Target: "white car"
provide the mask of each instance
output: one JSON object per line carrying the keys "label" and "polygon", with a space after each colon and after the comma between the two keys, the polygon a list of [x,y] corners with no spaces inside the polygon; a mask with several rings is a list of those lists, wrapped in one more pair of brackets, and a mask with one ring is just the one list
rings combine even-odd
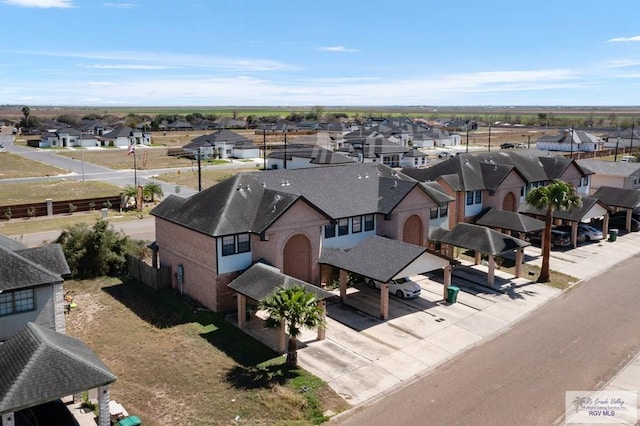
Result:
{"label": "white car", "polygon": [[601,230],[594,227],[588,224],[580,223],[577,230],[577,239],[579,242],[586,241],[594,241],[603,239],[603,234]]}
{"label": "white car", "polygon": [[[421,292],[421,289],[419,285],[408,278],[399,278],[389,281],[389,293],[393,294],[400,298],[415,298],[419,296]],[[371,279],[367,283],[369,287],[374,288],[380,289],[382,283]]]}

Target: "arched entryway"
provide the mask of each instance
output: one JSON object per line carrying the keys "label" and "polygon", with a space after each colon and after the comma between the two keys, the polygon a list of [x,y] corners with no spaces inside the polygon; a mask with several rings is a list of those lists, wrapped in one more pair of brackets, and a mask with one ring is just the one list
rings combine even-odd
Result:
{"label": "arched entryway", "polygon": [[420,246],[422,243],[422,238],[423,232],[422,221],[420,217],[416,215],[411,215],[405,222],[403,228],[402,241],[408,243]]}
{"label": "arched entryway", "polygon": [[283,263],[283,273],[287,275],[307,282],[311,282],[311,244],[309,240],[305,235],[297,234],[290,238],[285,245],[283,254],[284,258]]}
{"label": "arched entryway", "polygon": [[508,192],[503,201],[502,211],[516,212],[516,204],[515,197],[512,192]]}

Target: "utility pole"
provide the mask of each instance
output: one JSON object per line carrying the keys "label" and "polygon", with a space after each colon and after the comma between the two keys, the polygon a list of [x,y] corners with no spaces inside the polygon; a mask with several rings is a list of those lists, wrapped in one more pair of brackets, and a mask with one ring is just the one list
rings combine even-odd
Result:
{"label": "utility pole", "polygon": [[199,147],[198,150],[198,157],[197,161],[198,167],[198,190],[199,192],[202,191],[202,185],[201,166],[201,147]]}
{"label": "utility pole", "polygon": [[633,155],[633,144],[634,134],[635,120],[633,120],[632,123],[631,133],[630,146],[630,154]]}
{"label": "utility pole", "polygon": [[530,140],[531,136],[529,133],[527,136],[528,138],[527,149],[530,149]]}
{"label": "utility pole", "polygon": [[267,168],[267,161],[266,154],[267,156],[266,145],[266,129],[264,124],[263,126],[263,169],[266,170]]}
{"label": "utility pole", "polygon": [[469,151],[469,125],[467,122],[466,127],[466,153],[470,152]]}
{"label": "utility pole", "polygon": [[84,148],[83,145],[83,140],[82,129],[80,132],[80,136],[81,144],[80,142],[81,157],[81,161],[82,177],[82,181],[85,182],[84,162],[83,155]]}
{"label": "utility pole", "polygon": [[573,159],[573,152],[574,134],[574,129],[572,124],[571,133],[571,144],[570,149],[571,159]]}
{"label": "utility pole", "polygon": [[617,134],[617,138],[615,151],[614,158],[614,162],[617,162],[617,158],[619,145],[620,141],[620,128],[618,125]]}
{"label": "utility pole", "polygon": [[488,152],[490,152],[491,148],[491,123],[489,123],[489,127],[488,144]]}
{"label": "utility pole", "polygon": [[285,124],[284,129],[284,169],[287,169],[287,133],[286,128],[287,126]]}

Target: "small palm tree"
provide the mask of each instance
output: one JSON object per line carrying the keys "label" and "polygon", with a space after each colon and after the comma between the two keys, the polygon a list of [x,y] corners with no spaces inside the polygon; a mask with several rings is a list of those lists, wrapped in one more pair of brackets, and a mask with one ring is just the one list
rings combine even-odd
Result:
{"label": "small palm tree", "polygon": [[29,124],[30,109],[28,106],[24,106],[21,110],[25,118],[25,125],[28,129],[30,127]]}
{"label": "small palm tree", "polygon": [[529,191],[526,196],[526,201],[533,207],[537,209],[546,210],[545,225],[542,252],[542,266],[538,282],[550,282],[550,258],[551,234],[554,210],[569,211],[576,207],[580,207],[582,203],[572,184],[558,180],[554,180],[549,186],[535,188]]}
{"label": "small palm tree", "polygon": [[137,206],[138,202],[137,203],[138,195],[138,190],[135,186],[131,185],[126,185],[123,190],[122,194],[124,198],[124,202],[125,206],[128,206],[131,199],[132,201],[132,198],[135,202],[135,206],[137,209],[138,205]]}
{"label": "small palm tree", "polygon": [[322,308],[318,304],[318,300],[315,295],[307,291],[303,286],[295,286],[288,288],[280,287],[272,294],[260,303],[260,308],[266,311],[268,315],[266,322],[267,327],[274,328],[279,326],[283,326],[289,337],[288,341],[286,362],[285,365],[290,368],[295,368],[297,365],[297,339],[301,333],[302,328],[312,328],[324,325],[323,312]]}
{"label": "small palm tree", "polygon": [[164,195],[161,185],[157,183],[153,182],[149,182],[143,186],[143,192],[145,199],[149,199],[152,202],[154,202],[154,197],[162,198]]}

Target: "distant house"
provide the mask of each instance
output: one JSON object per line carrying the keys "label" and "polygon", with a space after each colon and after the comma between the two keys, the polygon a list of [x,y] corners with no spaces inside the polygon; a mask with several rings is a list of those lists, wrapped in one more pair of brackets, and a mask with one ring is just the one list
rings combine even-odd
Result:
{"label": "distant house", "polygon": [[57,148],[80,147],[93,147],[100,146],[100,142],[98,138],[92,134],[84,133],[77,129],[68,127],[51,132],[42,133],[40,140],[29,144],[30,147],[37,143],[37,147],[44,148]]}
{"label": "distant house", "polygon": [[27,322],[33,322],[44,327],[60,332],[65,333],[63,280],[63,276],[71,273],[59,243],[36,248],[28,248],[16,241],[0,234],[0,256],[2,260],[0,264],[0,342],[5,340],[22,328]]}
{"label": "distant house", "polygon": [[405,153],[399,162],[399,166],[404,168],[419,167],[425,167],[427,164],[427,154],[423,152],[416,148],[414,148]]}
{"label": "distant house", "polygon": [[640,129],[636,129],[624,129],[623,130],[610,132],[602,138],[606,141],[604,145],[607,148],[624,148],[628,147],[633,148],[633,147],[640,148]]}
{"label": "distant house", "polygon": [[104,134],[100,139],[103,146],[126,147],[133,145],[142,145],[149,146],[151,143],[151,135],[137,129],[133,129],[127,126],[119,126],[110,132]]}
{"label": "distant house", "polygon": [[[343,153],[337,153],[319,146],[300,144],[288,144],[286,147],[282,146],[272,147],[272,151],[267,158],[267,169],[293,169],[325,166],[350,163],[354,163],[356,160],[347,156]],[[285,165],[285,158],[286,160],[286,168]]]}
{"label": "distant house", "polygon": [[590,188],[592,193],[603,187],[611,187],[623,189],[632,189],[636,190],[640,189],[640,163],[630,162],[620,162],[604,161],[592,159],[581,159],[576,162],[582,167],[590,170],[594,173],[591,177],[591,184]]}
{"label": "distant house", "polygon": [[355,139],[354,138],[346,139],[343,148],[338,151],[343,152],[352,157],[358,159],[358,162],[371,162],[384,164],[390,167],[399,167],[404,155],[411,150],[399,144],[396,139],[392,137],[388,138],[381,134],[374,132],[367,137]]}
{"label": "distant house", "polygon": [[573,129],[566,129],[555,135],[546,135],[539,138],[536,142],[536,148],[539,150],[571,152],[592,152],[604,149],[604,139],[587,132]]}
{"label": "distant house", "polygon": [[235,158],[247,159],[254,158],[260,158],[260,148],[254,144],[252,140],[242,135],[226,129],[222,129],[213,133],[199,136],[195,138],[188,144],[182,147],[187,152],[199,152],[205,157],[213,157],[222,159]]}

